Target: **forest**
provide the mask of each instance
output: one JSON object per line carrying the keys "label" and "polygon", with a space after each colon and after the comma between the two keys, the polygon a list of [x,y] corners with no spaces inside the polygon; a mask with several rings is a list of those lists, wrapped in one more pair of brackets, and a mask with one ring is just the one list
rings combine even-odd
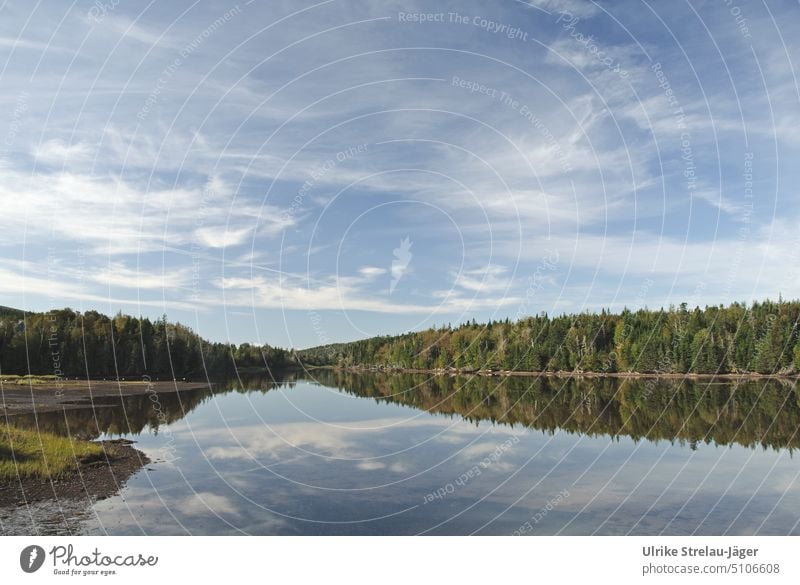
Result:
{"label": "forest", "polygon": [[308,365],[474,371],[482,370],[619,373],[775,374],[792,375],[800,369],[800,341],[797,328],[800,315],[800,301],[777,300],[750,304],[736,303],[726,306],[687,307],[686,303],[668,309],[589,313],[551,317],[544,313],[514,322],[507,320],[478,324],[473,321],[456,327],[449,325],[396,336],[376,337],[350,343],[325,345],[298,352],[299,360]]}
{"label": "forest", "polygon": [[690,309],[684,304],[666,309],[591,313],[551,316],[544,313],[514,322],[507,320],[479,324],[474,321],[455,327],[448,325],[421,331],[316,347],[296,352],[266,345],[234,344],[207,341],[183,324],[169,322],[165,316],[154,321],[119,313],[112,318],[95,311],[78,312],[67,308],[38,314],[0,306],[0,375],[46,374],[81,378],[153,376],[170,378],[211,377],[227,378],[242,370],[282,370],[295,364],[429,370],[624,373],[772,374],[793,375],[800,371],[800,338],[798,332],[800,301],[781,300]]}
{"label": "forest", "polygon": [[281,370],[292,363],[291,352],[266,345],[258,346],[246,343],[238,345],[207,341],[183,324],[167,322],[166,317],[153,321],[119,313],[112,318],[95,311],[77,312],[70,309],[62,309],[41,313],[27,312],[0,306],[0,375],[43,374],[62,377],[96,378],[107,377],[116,378],[148,376],[169,378],[227,378],[242,370]]}

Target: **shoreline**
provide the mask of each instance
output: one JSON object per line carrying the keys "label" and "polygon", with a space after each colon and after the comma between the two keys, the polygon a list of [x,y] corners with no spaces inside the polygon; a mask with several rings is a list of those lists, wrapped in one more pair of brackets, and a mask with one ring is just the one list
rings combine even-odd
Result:
{"label": "shoreline", "polygon": [[135,442],[122,439],[94,442],[104,449],[104,457],[80,462],[75,471],[58,478],[50,478],[37,476],[17,478],[13,480],[0,480],[0,509],[20,507],[46,501],[58,502],[62,500],[86,500],[88,504],[117,495],[130,478],[152,461],[145,454],[132,446]]}
{"label": "shoreline", "polygon": [[141,395],[175,393],[209,388],[209,382],[161,381],[127,381],[105,380],[100,381],[72,380],[65,380],[59,383],[33,384],[14,384],[0,383],[0,417],[28,414],[80,409],[101,406],[96,400],[110,399]]}
{"label": "shoreline", "polygon": [[395,374],[399,373],[458,376],[511,377],[583,378],[647,379],[698,380],[737,380],[741,381],[760,380],[779,380],[796,381],[800,379],[800,374],[725,373],[721,374],[695,373],[615,372],[538,371],[482,370],[473,370],[449,368],[441,369],[426,369],[358,366],[306,366],[306,370],[324,369],[338,371],[360,373],[378,373]]}

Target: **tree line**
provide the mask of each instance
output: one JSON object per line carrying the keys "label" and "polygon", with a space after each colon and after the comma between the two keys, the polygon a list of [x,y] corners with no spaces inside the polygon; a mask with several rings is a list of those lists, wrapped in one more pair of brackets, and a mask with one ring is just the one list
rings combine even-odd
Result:
{"label": "tree line", "polygon": [[67,308],[43,313],[27,312],[0,306],[0,375],[46,374],[67,377],[95,378],[106,377],[150,377],[179,378],[230,377],[242,369],[279,370],[293,364],[292,352],[267,345],[260,346],[247,343],[238,345],[207,341],[185,325],[168,322],[166,316],[154,321],[119,313],[112,318],[95,311],[78,312]]}
{"label": "tree line", "polygon": [[731,373],[794,374],[800,369],[800,339],[798,333],[800,301],[773,301],[690,308],[685,304],[667,309],[590,313],[552,317],[544,313],[514,322],[507,320],[478,324],[474,321],[456,327],[446,326],[395,336],[376,337],[356,342],[315,347],[298,353],[300,360],[309,365],[361,366],[412,369],[432,369],[534,371],[677,373],[727,374]]}
{"label": "tree line", "polygon": [[798,332],[800,301],[773,301],[689,309],[686,304],[666,309],[591,313],[551,316],[544,313],[514,322],[507,320],[479,324],[474,321],[455,327],[449,325],[416,332],[317,347],[295,353],[268,345],[234,344],[207,341],[184,325],[162,318],[155,320],[120,314],[110,317],[95,311],[78,312],[67,308],[38,314],[0,307],[0,374],[54,374],[69,377],[206,377],[228,377],[243,369],[282,369],[297,364],[379,367],[411,369],[605,372],[678,373],[726,374],[731,373],[794,374],[800,369],[800,339]]}

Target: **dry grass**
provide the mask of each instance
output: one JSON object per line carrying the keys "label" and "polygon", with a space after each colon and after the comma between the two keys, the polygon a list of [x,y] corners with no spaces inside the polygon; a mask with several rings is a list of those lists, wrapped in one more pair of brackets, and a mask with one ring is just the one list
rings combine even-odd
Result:
{"label": "dry grass", "polygon": [[28,385],[38,385],[54,383],[58,378],[54,375],[12,375],[7,374],[3,375],[0,375],[0,381],[7,384]]}

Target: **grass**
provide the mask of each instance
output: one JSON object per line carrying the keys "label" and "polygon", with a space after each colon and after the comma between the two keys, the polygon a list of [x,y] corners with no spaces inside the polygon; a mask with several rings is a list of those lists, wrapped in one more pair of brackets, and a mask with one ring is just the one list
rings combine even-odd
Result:
{"label": "grass", "polygon": [[[76,379],[60,378],[54,375],[27,375],[1,374],[0,381],[5,384],[28,385],[54,385],[58,382],[61,386],[66,386],[78,384],[84,384],[89,381],[85,379],[80,380]],[[110,377],[107,379],[103,377],[102,382],[113,382],[126,385],[133,384],[147,384],[147,381],[135,377],[129,380],[122,378],[118,379]],[[163,381],[175,381],[165,377]],[[93,381],[101,381],[99,378]],[[263,368],[259,370],[263,372]]]}
{"label": "grass", "polygon": [[77,472],[78,466],[82,463],[100,459],[103,455],[103,446],[85,441],[72,439],[51,434],[21,429],[6,425],[0,425],[0,481],[16,480],[18,478],[56,478]]}
{"label": "grass", "polygon": [[52,383],[56,381],[57,377],[54,375],[20,375],[7,374],[3,375],[0,375],[0,380],[4,383],[8,383],[20,385],[38,385]]}

